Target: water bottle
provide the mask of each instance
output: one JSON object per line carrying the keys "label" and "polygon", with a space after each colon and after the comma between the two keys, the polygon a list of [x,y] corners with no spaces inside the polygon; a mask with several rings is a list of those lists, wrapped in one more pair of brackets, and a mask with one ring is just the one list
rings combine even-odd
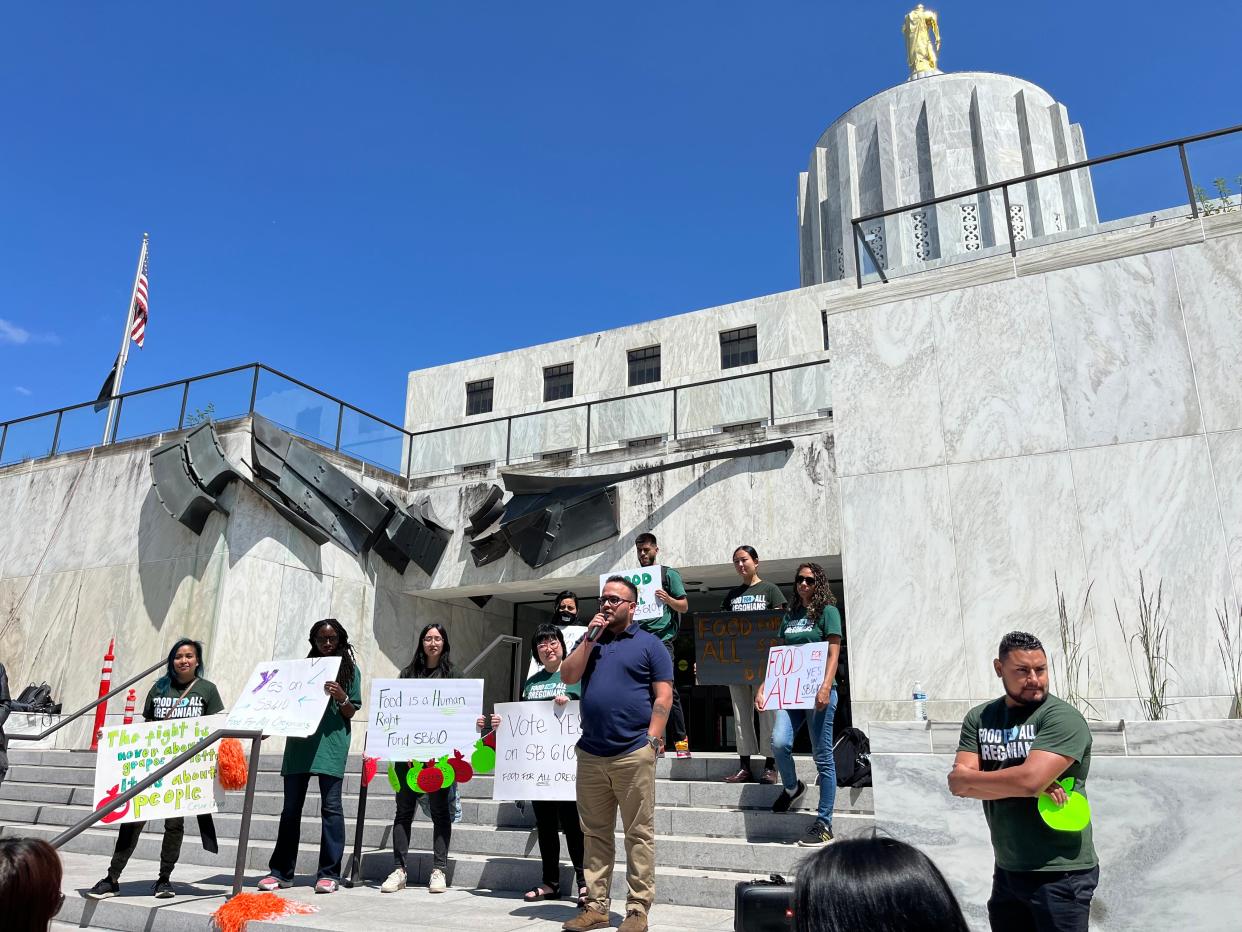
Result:
{"label": "water bottle", "polygon": [[914,686],[912,696],[915,709],[915,720],[922,722],[928,721],[927,705],[927,696],[921,682],[916,682]]}

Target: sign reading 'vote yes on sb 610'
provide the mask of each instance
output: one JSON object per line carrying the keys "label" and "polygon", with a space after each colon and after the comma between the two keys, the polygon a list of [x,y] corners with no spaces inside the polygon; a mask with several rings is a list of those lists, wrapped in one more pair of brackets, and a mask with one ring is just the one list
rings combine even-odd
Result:
{"label": "sign reading 'vote yes on sb 610'", "polygon": [[619,575],[633,583],[637,590],[637,605],[632,615],[632,620],[641,622],[661,618],[665,606],[655,597],[655,591],[663,587],[663,567],[656,565],[602,574],[599,578],[600,590],[601,595],[608,579],[614,575]]}
{"label": "sign reading 'vote yes on sb 610'", "polygon": [[419,679],[374,679],[371,684],[365,750],[367,756],[392,761],[423,761],[444,756],[468,758],[475,746],[479,736],[476,721],[481,712],[483,699],[483,679]]}
{"label": "sign reading 'vote yes on sb 610'", "polygon": [[817,693],[824,680],[829,645],[826,641],[805,644],[775,646],[770,649],[766,674],[763,687],[763,709],[814,709]]}
{"label": "sign reading 'vote yes on sb 610'", "polygon": [[581,734],[580,703],[572,700],[564,704],[544,700],[496,704],[495,711],[501,718],[496,744],[496,766],[493,788],[493,800],[572,800],[576,798],[576,744]]}
{"label": "sign reading 'vote yes on sb 610'", "polygon": [[[209,716],[104,727],[100,738],[94,779],[93,808],[97,809],[136,785],[140,781],[214,731],[225,727],[225,714]],[[212,745],[101,820],[103,824],[119,824],[213,813],[217,811],[224,794],[216,778],[217,745]]]}
{"label": "sign reading 'vote yes on sb 610'", "polygon": [[783,613],[775,611],[696,612],[694,616],[697,674],[698,683],[702,685],[759,685],[765,678],[770,648],[781,644],[780,630]]}
{"label": "sign reading 'vote yes on sb 610'", "polygon": [[265,661],[258,664],[228,715],[228,727],[232,728],[261,731],[264,735],[279,735],[306,738],[317,730],[329,698],[323,685],[336,677],[340,666],[340,657],[323,657]]}

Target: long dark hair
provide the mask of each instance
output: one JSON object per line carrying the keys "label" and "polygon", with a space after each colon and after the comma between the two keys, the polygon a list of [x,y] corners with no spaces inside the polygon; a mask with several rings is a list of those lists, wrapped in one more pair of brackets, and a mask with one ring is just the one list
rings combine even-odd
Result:
{"label": "long dark hair", "polygon": [[6,917],[6,927],[13,932],[46,932],[60,907],[63,870],[58,854],[45,840],[28,838],[0,839],[0,914]]}
{"label": "long dark hair", "polygon": [[806,608],[807,618],[811,619],[820,617],[826,605],[836,605],[836,598],[829,585],[826,571],[819,564],[812,562],[800,563],[795,572],[794,590],[797,594],[797,577],[803,569],[809,569],[814,579],[811,601]]}
{"label": "long dark hair", "polygon": [[[450,644],[447,631],[443,625],[434,622],[426,625],[419,634],[414,655],[410,662],[400,673],[400,678],[421,678],[429,675],[444,678],[451,677],[453,673],[453,667],[450,657]],[[444,643],[443,651],[437,666],[429,672],[426,662],[427,658],[423,646],[423,640],[427,633],[432,630],[439,631]]]}
{"label": "long dark hair", "polygon": [[970,932],[964,916],[943,875],[921,850],[891,837],[844,839],[824,848],[802,862],[798,870],[795,889],[794,921],[797,932],[911,932],[916,929],[931,932]]}
{"label": "long dark hair", "polygon": [[168,657],[166,671],[167,678],[171,684],[177,682],[173,661],[178,651],[185,646],[190,646],[194,648],[197,659],[197,663],[194,673],[194,677],[201,677],[204,671],[203,654],[203,648],[201,643],[189,638],[181,638],[175,642],[170,651]]}
{"label": "long dark hair", "polygon": [[[307,657],[336,656],[341,658],[340,667],[335,680],[347,694],[356,673],[356,657],[346,631],[336,618],[326,618],[313,623],[308,636],[311,649]],[[339,639],[335,650],[327,654],[323,654],[318,650],[314,638],[316,631],[325,625],[331,627]]]}

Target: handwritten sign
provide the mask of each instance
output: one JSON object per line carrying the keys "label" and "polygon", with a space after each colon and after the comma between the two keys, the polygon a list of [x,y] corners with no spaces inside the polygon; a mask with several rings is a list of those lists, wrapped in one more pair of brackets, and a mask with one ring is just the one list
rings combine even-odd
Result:
{"label": "handwritten sign", "polygon": [[572,800],[576,798],[576,744],[581,734],[581,715],[578,702],[573,700],[563,705],[550,701],[533,701],[496,704],[495,711],[502,717],[497,733],[497,758],[493,790],[493,800]]}
{"label": "handwritten sign", "polygon": [[608,578],[614,575],[622,576],[634,584],[638,591],[637,598],[637,605],[632,616],[633,620],[641,622],[661,618],[665,606],[655,598],[656,590],[662,588],[663,566],[655,565],[652,566],[623,570],[612,573],[601,574],[599,578],[601,595]]}
{"label": "handwritten sign", "polygon": [[340,664],[340,657],[324,657],[265,661],[258,664],[229,713],[228,727],[261,731],[267,735],[306,737],[312,735],[318,728],[329,699],[323,685],[336,677]]}
{"label": "handwritten sign", "polygon": [[774,611],[754,611],[750,612],[695,612],[694,617],[698,682],[702,685],[758,685],[765,678],[770,647],[781,645],[780,630],[782,613]]}
{"label": "handwritten sign", "polygon": [[829,647],[827,641],[806,644],[773,646],[769,652],[767,670],[764,682],[764,710],[777,709],[814,709],[816,695],[824,679]]}
{"label": "handwritten sign", "polygon": [[421,761],[461,752],[469,755],[479,737],[476,721],[482,710],[484,681],[480,679],[436,679],[374,679],[371,685],[365,751],[366,755],[384,760]]}
{"label": "handwritten sign", "polygon": [[[93,805],[96,809],[133,787],[145,777],[216,730],[225,727],[226,715],[219,715],[124,725],[105,726],[99,744],[94,780]],[[213,745],[102,820],[105,825],[215,813],[224,797],[216,778],[216,759],[217,745]]]}

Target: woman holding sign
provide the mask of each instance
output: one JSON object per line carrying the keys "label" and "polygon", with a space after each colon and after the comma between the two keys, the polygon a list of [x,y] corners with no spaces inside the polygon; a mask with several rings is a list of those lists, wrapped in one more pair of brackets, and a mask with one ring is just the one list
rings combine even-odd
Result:
{"label": "woman holding sign", "polygon": [[331,894],[339,889],[346,830],[342,799],[342,786],[350,743],[351,721],[361,702],[361,675],[346,631],[335,618],[317,621],[310,630],[308,658],[339,656],[340,664],[336,679],[324,683],[324,690],[330,697],[316,732],[307,738],[287,737],[281,772],[284,782],[284,799],[275,848],[269,862],[270,875],[259,882],[259,890],[269,891],[292,886],[300,838],[302,811],[311,776],[318,776],[321,806],[321,840],[315,894]]}
{"label": "woman holding sign", "polygon": [[[418,771],[406,763],[395,763],[394,768],[399,787],[396,798],[396,808],[392,832],[394,869],[380,887],[382,893],[395,892],[407,886],[407,861],[412,820],[418,805],[419,794],[410,785],[411,774],[416,780]],[[430,623],[421,630],[414,657],[398,676],[404,679],[435,678],[451,678],[455,675],[450,657],[450,645],[446,629],[438,623]],[[446,875],[452,828],[451,796],[452,786],[426,793],[433,825],[433,869],[430,875],[428,888],[431,893],[443,893],[447,888]]]}
{"label": "woman holding sign", "polygon": [[[808,726],[813,756],[819,776],[819,801],[817,819],[797,844],[804,847],[819,847],[832,841],[832,819],[837,786],[833,748],[833,727],[837,696],[835,685],[842,631],[840,615],[825,572],[818,563],[802,563],[797,570],[794,583],[799,603],[783,617],[780,636],[786,645],[828,642],[823,681],[816,692],[814,709],[776,709],[772,745],[784,789],[772,807],[773,812],[787,812],[806,791],[806,785],[797,778],[792,752],[794,737],[805,722]],[[756,702],[758,708],[763,708],[764,696],[761,686]]]}
{"label": "woman holding sign", "polygon": [[[202,676],[202,644],[183,637],[175,643],[168,657],[166,674],[156,681],[146,696],[143,708],[143,721],[195,718],[220,713],[224,708],[216,686]],[[96,883],[86,895],[98,900],[114,896],[119,892],[119,878],[136,847],[145,822],[130,822],[121,825],[107,876]],[[151,891],[156,898],[170,898],[176,895],[170,880],[171,874],[178,860],[184,835],[184,818],[164,819],[164,831],[160,855],[160,874]],[[210,816],[199,816],[200,835],[215,841]]]}
{"label": "woman holding sign", "polygon": [[[564,832],[578,888],[578,907],[584,908],[588,891],[583,871],[584,841],[576,800],[533,800],[542,865],[543,882],[525,893],[524,898],[527,903],[560,898],[560,831]],[[532,640],[532,656],[542,665],[540,670],[526,679],[521,695],[522,701],[549,700],[564,706],[572,699],[581,699],[581,687],[579,683],[568,685],[561,680],[560,667],[566,653],[566,646],[561,629],[552,624],[542,624],[536,631]]]}

